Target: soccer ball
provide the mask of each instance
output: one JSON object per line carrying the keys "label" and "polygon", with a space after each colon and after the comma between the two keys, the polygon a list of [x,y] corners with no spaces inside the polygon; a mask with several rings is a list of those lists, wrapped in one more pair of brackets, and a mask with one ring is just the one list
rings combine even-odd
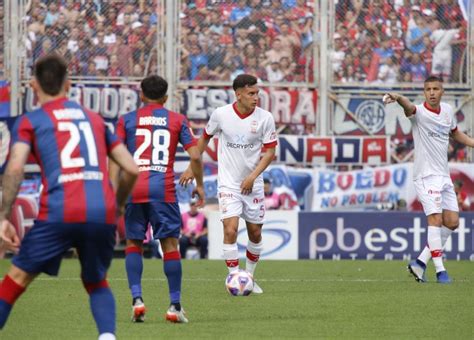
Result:
{"label": "soccer ball", "polygon": [[253,277],[250,273],[244,270],[239,270],[228,275],[225,281],[225,286],[228,293],[234,296],[248,296],[252,292],[254,285]]}

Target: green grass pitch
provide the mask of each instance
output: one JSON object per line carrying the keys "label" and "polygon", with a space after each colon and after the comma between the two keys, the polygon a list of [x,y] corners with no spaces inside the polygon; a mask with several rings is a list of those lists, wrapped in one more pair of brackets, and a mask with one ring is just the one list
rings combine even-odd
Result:
{"label": "green grass pitch", "polygon": [[[256,277],[265,294],[246,297],[232,297],[224,290],[224,279],[227,271],[222,261],[183,261],[183,293],[182,302],[190,321],[189,325],[165,323],[164,316],[168,303],[167,285],[160,260],[145,260],[143,282],[144,299],[148,310],[146,323],[134,324],[130,321],[131,303],[123,260],[115,259],[109,274],[109,281],[116,298],[117,312],[117,335],[119,339],[191,339],[200,338],[223,339],[227,338],[246,339],[272,338],[377,339],[474,339],[474,327],[474,263],[449,261],[445,264],[455,281],[450,285],[436,285],[433,270],[428,272],[429,283],[417,284],[405,270],[406,263],[399,261],[262,261],[257,268]],[[77,260],[64,260],[58,279],[41,275],[15,305],[7,325],[0,333],[0,339],[97,339],[97,332],[89,310],[88,299],[79,279],[79,266]],[[0,274],[5,273],[10,262],[3,259],[0,263]]]}

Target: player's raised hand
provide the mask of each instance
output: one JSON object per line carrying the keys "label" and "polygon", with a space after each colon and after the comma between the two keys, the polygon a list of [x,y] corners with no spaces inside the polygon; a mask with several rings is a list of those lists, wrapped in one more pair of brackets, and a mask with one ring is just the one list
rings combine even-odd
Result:
{"label": "player's raised hand", "polygon": [[394,93],[386,93],[383,97],[383,101],[384,105],[385,105],[396,102],[398,100],[399,96],[398,94]]}
{"label": "player's raised hand", "polygon": [[247,176],[243,181],[241,184],[241,193],[244,195],[248,195],[252,193],[254,182],[254,180],[256,179],[251,176]]}
{"label": "player's raised hand", "polygon": [[181,175],[179,180],[179,184],[185,187],[189,184],[194,180],[194,175],[190,167],[188,167]]}
{"label": "player's raised hand", "polygon": [[193,191],[192,193],[192,197],[198,197],[198,201],[196,202],[196,206],[199,208],[203,207],[205,202],[205,194],[203,186],[196,186]]}
{"label": "player's raised hand", "polygon": [[3,220],[0,224],[0,250],[8,250],[18,254],[20,244],[20,240],[14,227],[8,220]]}

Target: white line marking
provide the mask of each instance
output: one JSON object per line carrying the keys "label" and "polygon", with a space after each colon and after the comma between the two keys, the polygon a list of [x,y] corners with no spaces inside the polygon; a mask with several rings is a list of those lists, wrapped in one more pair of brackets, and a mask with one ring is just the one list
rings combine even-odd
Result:
{"label": "white line marking", "polygon": [[[260,278],[256,280],[259,282],[270,282],[293,283],[306,282],[323,283],[331,282],[352,283],[382,283],[408,282],[415,281],[412,279],[399,280],[379,279],[363,279],[365,278],[357,279],[289,279],[270,279]],[[44,277],[39,277],[34,281],[80,281],[80,278],[66,278]],[[186,282],[223,282],[224,278],[215,279],[205,278],[193,278],[189,279],[184,278],[183,281]],[[167,278],[142,278],[142,281],[151,281],[166,282]],[[127,278],[112,278],[110,277],[106,280],[111,281],[127,281]],[[454,283],[459,282],[464,283],[468,283],[472,280],[461,279],[459,280],[454,280]]]}

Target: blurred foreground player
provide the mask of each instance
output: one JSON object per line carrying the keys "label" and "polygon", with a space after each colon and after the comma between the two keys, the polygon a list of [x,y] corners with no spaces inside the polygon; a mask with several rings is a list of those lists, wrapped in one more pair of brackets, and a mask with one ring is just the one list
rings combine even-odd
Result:
{"label": "blurred foreground player", "polygon": [[[72,247],[76,248],[81,266],[81,276],[84,286],[90,297],[90,307],[99,332],[99,339],[115,339],[115,300],[105,278],[112,259],[115,237],[117,215],[123,211],[126,199],[138,175],[138,170],[131,156],[124,146],[106,127],[102,118],[65,98],[69,88],[66,63],[60,56],[49,55],[37,60],[31,85],[39,100],[42,108],[19,117],[16,122],[9,161],[3,179],[3,203],[0,213],[1,230],[11,230],[11,224],[7,219],[23,178],[26,160],[31,152],[40,165],[43,188],[40,199],[39,214],[35,223],[23,240],[18,255],[13,258],[11,267],[0,285],[0,329],[4,326],[14,303],[36,276],[43,272],[49,275],[57,275],[63,255]],[[115,195],[107,171],[107,154],[125,171]]]}

